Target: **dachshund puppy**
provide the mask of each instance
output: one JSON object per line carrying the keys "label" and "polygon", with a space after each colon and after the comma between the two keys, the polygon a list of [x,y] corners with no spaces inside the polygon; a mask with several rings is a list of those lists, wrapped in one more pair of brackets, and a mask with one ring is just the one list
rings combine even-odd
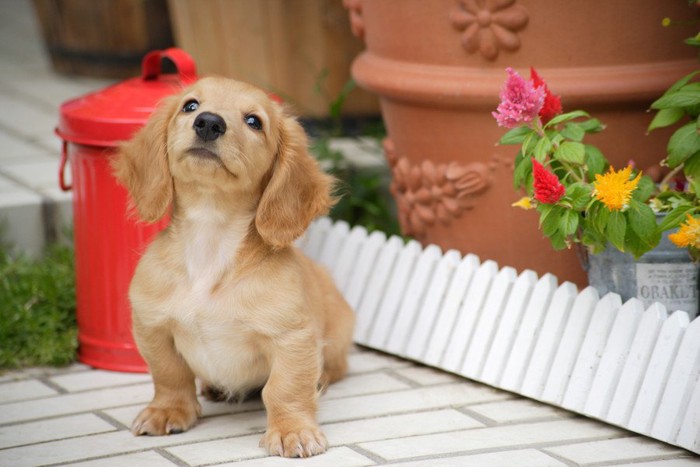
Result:
{"label": "dachshund puppy", "polygon": [[122,145],[112,163],[116,178],[129,190],[134,209],[145,222],[157,221],[170,210],[171,222],[147,249],[137,267],[129,289],[135,341],[154,379],[155,397],[135,419],[131,428],[134,435],[161,435],[178,433],[193,427],[201,410],[196,394],[195,376],[202,381],[203,393],[239,397],[261,388],[268,426],[260,444],[270,453],[288,457],[307,457],[325,452],[328,444],[316,420],[318,389],[344,377],[355,317],[327,273],[293,246],[315,217],[326,213],[333,203],[331,192],[333,180],[322,172],[307,150],[307,139],[302,127],[263,91],[252,86],[224,78],[204,78],[176,96],[165,99],[134,138]]}

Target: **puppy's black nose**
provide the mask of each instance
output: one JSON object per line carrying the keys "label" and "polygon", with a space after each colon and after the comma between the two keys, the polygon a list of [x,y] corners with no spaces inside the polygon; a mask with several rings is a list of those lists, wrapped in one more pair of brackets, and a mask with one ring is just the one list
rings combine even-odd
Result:
{"label": "puppy's black nose", "polygon": [[199,138],[206,142],[215,140],[226,132],[226,124],[223,118],[216,114],[209,112],[203,112],[197,116],[194,122],[193,127]]}

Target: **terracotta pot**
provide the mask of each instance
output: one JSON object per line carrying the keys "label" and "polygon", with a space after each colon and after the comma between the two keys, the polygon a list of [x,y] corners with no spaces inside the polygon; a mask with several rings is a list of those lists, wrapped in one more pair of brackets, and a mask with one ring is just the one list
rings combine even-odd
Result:
{"label": "terracotta pot", "polygon": [[682,41],[695,34],[694,25],[663,28],[662,18],[687,19],[698,14],[682,0],[633,2],[601,0],[574,2],[535,0],[345,0],[355,34],[363,38],[367,49],[353,62],[352,75],[362,87],[378,94],[388,136],[385,146],[403,231],[425,243],[434,243],[445,249],[454,248],[522,270],[527,268],[585,285],[586,277],[573,250],[556,252],[538,230],[536,214],[510,207],[521,195],[512,189],[512,166],[517,147],[494,145],[506,130],[498,127],[491,114],[498,104],[498,94],[506,77],[505,68],[511,66],[527,77],[533,65],[555,94],[561,94],[564,110],[585,109],[607,125],[607,129],[587,142],[598,145],[617,168],[633,159],[641,167],[653,165],[665,156],[665,144],[671,132],[645,133],[652,116],[645,110],[671,83],[697,67],[696,51]]}

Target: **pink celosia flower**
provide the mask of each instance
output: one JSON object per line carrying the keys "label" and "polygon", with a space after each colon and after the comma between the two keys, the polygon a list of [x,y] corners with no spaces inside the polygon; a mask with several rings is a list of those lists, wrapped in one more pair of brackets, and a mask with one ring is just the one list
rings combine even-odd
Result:
{"label": "pink celosia flower", "polygon": [[541,164],[532,157],[534,184],[534,196],[537,201],[546,204],[553,204],[559,201],[564,195],[566,189],[560,182],[557,176],[553,173],[549,171]]}
{"label": "pink celosia flower", "polygon": [[538,115],[544,103],[545,95],[545,91],[544,87],[535,87],[531,81],[527,81],[511,68],[505,69],[509,76],[500,94],[501,101],[497,108],[497,112],[491,112],[500,127],[513,128],[523,123],[528,123],[534,120]]}
{"label": "pink celosia flower", "polygon": [[544,87],[545,97],[542,107],[539,112],[539,116],[543,125],[547,123],[555,116],[562,112],[562,108],[560,96],[555,95],[551,93],[545,81],[541,78],[533,67],[530,68],[531,74],[531,80],[535,88]]}

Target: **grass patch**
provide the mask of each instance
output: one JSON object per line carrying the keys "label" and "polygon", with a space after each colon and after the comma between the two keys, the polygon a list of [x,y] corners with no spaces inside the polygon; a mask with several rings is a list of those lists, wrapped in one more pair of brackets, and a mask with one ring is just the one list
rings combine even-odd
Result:
{"label": "grass patch", "polygon": [[0,369],[10,369],[31,366],[59,366],[69,364],[75,360],[77,345],[77,336],[74,267],[74,257],[72,247],[55,245],[48,248],[41,259],[32,259],[22,255],[11,255],[6,249],[0,249]]}

